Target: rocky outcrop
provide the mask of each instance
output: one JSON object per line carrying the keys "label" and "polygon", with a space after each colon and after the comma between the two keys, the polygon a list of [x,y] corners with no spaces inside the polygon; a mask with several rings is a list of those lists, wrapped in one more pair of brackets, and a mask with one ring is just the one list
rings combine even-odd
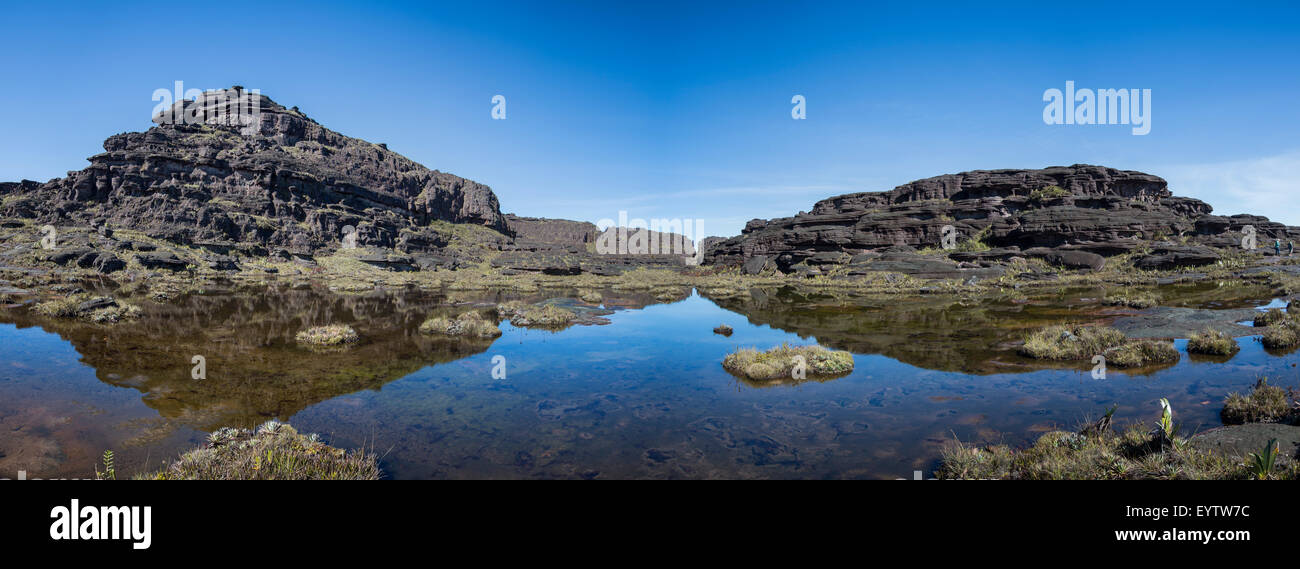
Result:
{"label": "rocky outcrop", "polygon": [[[425,167],[390,150],[384,145],[351,138],[325,128],[296,109],[288,109],[261,95],[256,133],[210,120],[201,124],[159,124],[146,131],[115,135],[104,141],[105,152],[90,158],[91,166],[44,184],[28,181],[0,184],[0,215],[36,219],[39,223],[133,229],[152,237],[182,244],[206,244],[234,251],[277,247],[304,254],[340,248],[346,225],[356,229],[356,245],[398,249],[408,252],[435,251],[448,242],[431,223],[437,221],[481,225],[508,235],[509,226],[490,187]],[[180,101],[173,109],[201,116],[215,116],[216,109],[239,90],[209,91],[195,101]]]}
{"label": "rocky outcrop", "polygon": [[[1256,216],[1214,216],[1209,205],[1193,198],[1173,196],[1162,177],[1098,166],[1076,165],[1035,170],[1000,170],[963,172],[915,181],[889,191],[847,194],[819,201],[809,211],[785,218],[749,221],[741,234],[708,248],[705,263],[750,268],[750,260],[762,257],[787,273],[799,265],[815,264],[818,258],[830,252],[841,252],[851,256],[899,245],[938,248],[943,244],[944,226],[953,226],[957,242],[975,239],[1000,251],[999,256],[1007,259],[1014,247],[1031,251],[1051,263],[1073,268],[1100,269],[1102,256],[1129,252],[1152,241],[1181,236],[1208,246],[1232,246],[1239,243],[1243,226],[1253,225],[1261,238],[1300,238],[1300,230]],[[1204,264],[1209,257],[1198,247],[1194,256],[1188,250],[1149,261],[1155,266]],[[979,260],[964,253],[959,261],[972,262]]]}

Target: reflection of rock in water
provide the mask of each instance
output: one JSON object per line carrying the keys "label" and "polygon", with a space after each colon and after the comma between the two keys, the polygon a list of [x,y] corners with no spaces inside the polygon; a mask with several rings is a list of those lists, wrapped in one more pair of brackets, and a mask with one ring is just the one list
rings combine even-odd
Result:
{"label": "reflection of rock in water", "polygon": [[[69,341],[103,383],[140,390],[143,402],[160,413],[160,421],[123,426],[138,432],[127,445],[144,445],[164,438],[181,426],[207,431],[226,426],[250,428],[271,418],[287,419],[314,403],[366,389],[376,389],[429,365],[450,362],[485,352],[494,340],[426,336],[418,333],[419,324],[431,316],[453,317],[510,299],[558,304],[578,312],[577,325],[606,324],[609,310],[578,306],[565,297],[578,295],[577,291],[557,290],[523,296],[487,292],[443,294],[416,290],[343,295],[320,288],[271,285],[205,294],[181,294],[165,303],[153,302],[142,292],[138,298],[116,293],[145,309],[141,319],[108,327],[79,321],[46,318],[20,310],[0,310],[0,319],[24,328],[36,325]],[[329,324],[350,324],[362,340],[347,351],[321,353],[299,346],[293,337],[302,329]],[[612,305],[643,306],[655,302],[649,292],[605,292]],[[206,379],[190,379],[195,355],[205,357]]]}
{"label": "reflection of rock in water", "polygon": [[[437,295],[417,293],[344,296],[307,290],[286,290],[270,294],[246,295],[187,296],[165,305],[142,302],[147,314],[137,321],[108,328],[79,322],[46,319],[16,311],[4,314],[20,327],[37,325],[68,340],[105,383],[141,390],[143,401],[169,422],[207,431],[222,426],[251,427],[272,417],[287,418],[309,405],[357,390],[377,388],[430,364],[447,362],[484,352],[492,341],[460,341],[427,338],[415,332],[420,322],[434,312],[452,315],[470,308],[441,306]],[[304,328],[329,323],[346,323],[358,330],[363,340],[354,350],[321,354],[296,346],[293,336]],[[206,358],[206,379],[190,379],[195,354]],[[164,436],[170,430],[164,425],[150,425],[143,440]]]}
{"label": "reflection of rock in water", "polygon": [[[701,293],[724,309],[746,315],[752,325],[766,325],[796,334],[805,339],[814,337],[821,345],[860,354],[880,354],[921,368],[981,375],[1031,371],[1042,368],[1066,366],[1088,368],[1083,363],[1058,363],[1030,360],[1015,355],[1015,348],[1029,331],[1064,322],[1103,323],[1136,311],[1116,311],[1097,302],[1105,295],[1103,289],[1081,289],[1044,291],[1035,296],[1014,291],[966,297],[945,294],[856,296],[850,293],[822,292],[784,288],[751,288],[749,294],[720,298],[711,297],[707,290]],[[1166,304],[1182,303],[1217,308],[1239,307],[1269,295],[1268,288],[1251,286],[1219,288],[1207,285],[1161,287]]]}

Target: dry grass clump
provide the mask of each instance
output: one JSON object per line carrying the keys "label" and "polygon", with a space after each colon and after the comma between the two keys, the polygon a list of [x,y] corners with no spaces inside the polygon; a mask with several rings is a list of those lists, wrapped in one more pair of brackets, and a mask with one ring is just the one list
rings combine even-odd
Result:
{"label": "dry grass clump", "polygon": [[1259,379],[1250,392],[1244,396],[1235,392],[1228,395],[1221,413],[1221,421],[1227,425],[1261,422],[1280,422],[1293,423],[1300,419],[1300,409],[1296,405],[1294,394],[1280,387],[1268,385],[1266,377]]}
{"label": "dry grass clump", "polygon": [[37,303],[29,308],[35,313],[54,318],[81,319],[100,324],[111,324],[136,318],[142,315],[142,310],[137,306],[123,302],[107,296],[95,296],[85,293],[81,293]]}
{"label": "dry grass clump", "polygon": [[1026,339],[1020,350],[1021,354],[1031,358],[1058,360],[1073,360],[1088,359],[1120,345],[1126,340],[1124,334],[1114,328],[1082,326],[1071,327],[1063,326],[1050,326],[1041,330],[1031,333]]}
{"label": "dry grass clump", "polygon": [[1160,301],[1160,296],[1152,292],[1138,291],[1124,291],[1124,292],[1104,297],[1103,303],[1107,305],[1112,305],[1125,306],[1138,309],[1144,309],[1154,307],[1158,305]]}
{"label": "dry grass clump", "polygon": [[436,334],[452,336],[483,338],[494,338],[500,336],[502,333],[496,322],[485,319],[476,310],[462,314],[453,319],[444,317],[432,317],[423,322],[418,329],[421,334]]}
{"label": "dry grass clump", "polygon": [[1289,320],[1289,316],[1287,312],[1279,308],[1272,308],[1267,311],[1261,312],[1256,315],[1253,320],[1254,327],[1264,327],[1279,323],[1285,322]]}
{"label": "dry grass clump", "polygon": [[1234,354],[1240,349],[1235,340],[1222,332],[1207,327],[1204,332],[1191,335],[1187,345],[1188,352],[1192,353],[1224,356]]}
{"label": "dry grass clump", "polygon": [[316,435],[302,435],[287,424],[270,421],[254,430],[223,428],[213,432],[202,447],[186,453],[164,469],[140,478],[160,480],[378,480],[381,476],[376,456],[369,453],[337,449],[322,443]]}
{"label": "dry grass clump", "polygon": [[593,291],[585,291],[580,294],[579,299],[584,302],[591,304],[599,304],[603,302],[603,296],[599,292]]}
{"label": "dry grass clump", "polygon": [[1107,364],[1122,368],[1142,367],[1144,366],[1177,362],[1180,358],[1180,354],[1170,341],[1154,340],[1136,340],[1108,350],[1104,354]]}
{"label": "dry grass clump", "polygon": [[521,327],[539,327],[548,328],[562,327],[571,323],[576,319],[576,315],[573,311],[552,305],[537,306],[523,303],[519,301],[511,301],[497,305],[497,312],[501,317],[509,319],[514,326]]}
{"label": "dry grass clump", "polygon": [[1300,336],[1297,335],[1296,327],[1292,321],[1287,320],[1267,326],[1262,334],[1261,341],[1265,347],[1274,349],[1285,348],[1293,346],[1300,342]]}
{"label": "dry grass clump", "polygon": [[798,362],[797,357],[803,357],[805,376],[836,376],[851,372],[855,366],[852,355],[845,351],[833,351],[817,345],[807,346],[790,346],[787,342],[764,352],[749,348],[739,349],[725,357],[721,365],[728,371],[755,380],[766,380],[792,377]]}
{"label": "dry grass clump", "polygon": [[66,297],[40,302],[33,305],[30,310],[42,315],[55,318],[74,318],[79,316],[80,312],[78,308],[82,303],[91,299],[90,295],[72,295]]}
{"label": "dry grass clump", "polygon": [[345,325],[326,325],[307,329],[299,332],[295,338],[297,343],[323,347],[334,347],[358,342],[360,338],[354,329]]}

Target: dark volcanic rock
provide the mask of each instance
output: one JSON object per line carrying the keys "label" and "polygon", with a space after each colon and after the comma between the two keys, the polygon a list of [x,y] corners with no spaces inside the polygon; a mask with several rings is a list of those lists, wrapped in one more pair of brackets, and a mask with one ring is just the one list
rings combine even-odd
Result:
{"label": "dark volcanic rock", "polygon": [[1140,269],[1172,269],[1182,267],[1202,266],[1215,263],[1220,259],[1220,255],[1210,247],[1199,246],[1165,245],[1153,248],[1150,253],[1136,260],[1133,265]]}
{"label": "dark volcanic rock", "polygon": [[149,252],[136,254],[136,260],[144,267],[150,269],[163,269],[177,271],[187,269],[187,263],[172,253],[157,253]]}
{"label": "dark volcanic rock", "polygon": [[[775,260],[783,272],[805,261],[824,258],[829,253],[859,254],[902,245],[913,247],[940,247],[946,224],[956,229],[958,241],[975,238],[995,248],[1048,248],[1056,251],[1048,261],[1069,267],[1095,269],[1102,266],[1098,256],[1130,252],[1150,241],[1178,236],[1218,246],[1237,242],[1244,227],[1251,224],[1262,238],[1300,237],[1300,230],[1256,216],[1212,216],[1210,206],[1196,199],[1173,196],[1163,179],[1148,174],[1089,165],[1078,165],[1037,170],[1003,170],[963,172],[915,181],[890,191],[847,194],[818,201],[810,211],[786,218],[749,221],[740,236],[733,237],[707,249],[706,263],[742,267],[748,260],[762,256]],[[1005,249],[995,255],[957,254],[952,259],[973,263],[1010,258]],[[1198,261],[1197,257],[1175,254],[1174,261]]]}
{"label": "dark volcanic rock", "polygon": [[1032,248],[1023,252],[1024,256],[1041,258],[1050,264],[1064,267],[1070,269],[1078,269],[1099,270],[1104,267],[1105,259],[1100,255],[1084,251],[1041,248]]}
{"label": "dark volcanic rock", "polygon": [[[205,243],[254,244],[265,248],[280,247],[302,253],[339,248],[345,226],[356,227],[357,245],[425,251],[435,248],[439,239],[429,226],[434,220],[481,225],[506,234],[509,230],[494,193],[485,185],[424,167],[379,145],[341,135],[318,124],[295,109],[287,109],[259,95],[261,112],[256,135],[212,121],[201,124],[160,124],[147,131],[115,135],[104,141],[105,152],[90,158],[90,167],[44,184],[29,181],[0,184],[0,195],[7,198],[0,215],[35,219],[42,223],[103,228],[101,235],[111,235],[112,228],[132,228],[155,238],[186,244]],[[235,90],[207,92],[196,101],[181,101],[175,108],[213,114],[222,97]]]}

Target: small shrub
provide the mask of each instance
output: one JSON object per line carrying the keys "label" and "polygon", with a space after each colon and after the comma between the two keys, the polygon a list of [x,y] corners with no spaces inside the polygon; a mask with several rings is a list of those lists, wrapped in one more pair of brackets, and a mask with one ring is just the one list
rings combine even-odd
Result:
{"label": "small shrub", "polygon": [[1030,201],[1039,202],[1068,196],[1069,192],[1065,189],[1056,185],[1050,185],[1045,187],[1032,190],[1029,195]]}

